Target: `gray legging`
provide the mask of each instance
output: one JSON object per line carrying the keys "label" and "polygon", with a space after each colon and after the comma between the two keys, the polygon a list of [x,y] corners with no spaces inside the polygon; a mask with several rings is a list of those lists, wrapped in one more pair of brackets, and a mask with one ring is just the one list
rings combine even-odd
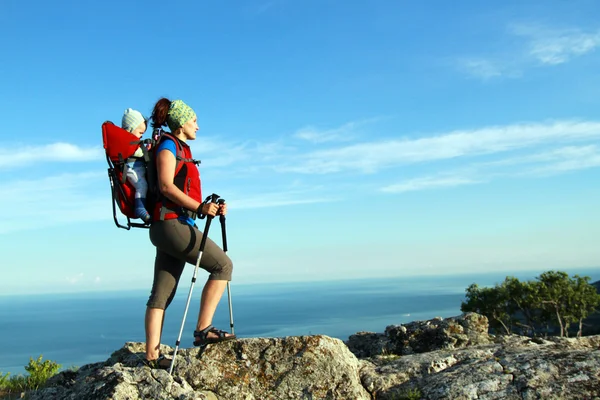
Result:
{"label": "gray legging", "polygon": [[[153,308],[166,309],[172,301],[176,291],[178,283],[186,262],[195,265],[197,260],[202,234],[197,228],[176,219],[153,222],[150,231],[150,240],[156,247],[156,255],[154,269],[154,278],[150,297],[146,306]],[[222,249],[211,239],[207,238],[200,266],[210,273],[209,279],[231,281],[233,265],[230,259]]]}

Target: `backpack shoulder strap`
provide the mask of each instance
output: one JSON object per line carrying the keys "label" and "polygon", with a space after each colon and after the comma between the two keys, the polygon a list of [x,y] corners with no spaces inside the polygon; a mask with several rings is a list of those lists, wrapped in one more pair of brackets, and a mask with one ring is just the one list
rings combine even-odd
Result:
{"label": "backpack shoulder strap", "polygon": [[163,132],[161,136],[160,141],[161,141],[165,138],[172,140],[175,145],[176,151],[175,157],[176,159],[176,166],[174,175],[177,176],[177,175],[180,171],[183,165],[182,161],[183,159],[183,148],[179,140],[169,133]]}
{"label": "backpack shoulder strap", "polygon": [[175,177],[179,173],[184,163],[188,162],[192,162],[197,165],[200,164],[200,160],[196,160],[191,158],[184,157],[184,153],[183,146],[180,140],[175,137],[169,133],[163,132],[160,139],[161,140],[166,137],[170,139],[175,143],[176,151],[176,160]]}

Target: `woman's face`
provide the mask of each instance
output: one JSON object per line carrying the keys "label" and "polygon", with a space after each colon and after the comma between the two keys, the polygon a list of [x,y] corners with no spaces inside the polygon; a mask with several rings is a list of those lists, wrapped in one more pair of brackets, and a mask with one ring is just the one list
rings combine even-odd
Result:
{"label": "woman's face", "polygon": [[199,128],[197,124],[197,117],[194,117],[194,118],[190,120],[182,126],[182,129],[184,134],[188,139],[193,140],[196,138],[196,133]]}

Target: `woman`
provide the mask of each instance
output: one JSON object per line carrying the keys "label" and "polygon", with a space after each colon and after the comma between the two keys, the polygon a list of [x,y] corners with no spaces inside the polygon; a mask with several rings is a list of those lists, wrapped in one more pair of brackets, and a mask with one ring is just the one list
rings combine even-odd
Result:
{"label": "woman", "polygon": [[[202,203],[200,174],[192,157],[190,149],[186,142],[195,139],[198,128],[196,113],[181,100],[171,101],[163,97],[156,104],[152,113],[153,127],[158,128],[167,125],[172,133],[161,138],[155,152],[158,182],[161,195],[153,213],[153,222],[150,229],[150,238],[156,249],[153,284],[145,316],[146,342],[146,359],[149,365],[156,368],[168,368],[171,361],[161,356],[159,350],[165,311],[174,297],[178,283],[186,262],[196,265],[202,234],[195,225],[193,218],[197,213],[212,216],[219,214],[226,215],[226,204]],[[211,326],[214,313],[232,273],[232,263],[228,256],[211,240],[207,238],[200,266],[211,274],[202,291],[199,316],[194,334],[194,345],[199,346],[234,339],[235,335],[217,329]],[[183,160],[177,160],[177,154],[183,154]]]}

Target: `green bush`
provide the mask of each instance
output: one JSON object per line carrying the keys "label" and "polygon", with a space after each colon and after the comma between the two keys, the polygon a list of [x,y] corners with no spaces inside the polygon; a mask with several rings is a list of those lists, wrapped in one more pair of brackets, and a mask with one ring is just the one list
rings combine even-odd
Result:
{"label": "green bush", "polygon": [[461,311],[465,312],[472,311],[486,316],[489,320],[489,325],[493,332],[511,334],[517,329],[517,333],[534,337],[536,336],[552,334],[556,326],[559,335],[568,337],[571,329],[575,328],[577,337],[583,335],[584,322],[600,308],[600,295],[594,285],[590,283],[590,277],[581,277],[577,275],[570,277],[566,272],[558,271],[546,271],[534,280],[523,282],[514,277],[506,277],[505,281],[492,287],[480,287],[475,283],[466,288],[466,300],[461,305]]}
{"label": "green bush", "polygon": [[30,390],[36,390],[43,386],[49,378],[57,374],[61,367],[61,365],[53,361],[49,360],[42,361],[42,354],[35,361],[32,357],[25,369],[29,374],[26,376],[22,375],[10,376],[10,372],[4,375],[0,374],[0,396],[13,393],[21,393]]}
{"label": "green bush", "polygon": [[22,393],[26,390],[27,384],[26,382],[27,378],[22,375],[10,376],[10,372],[6,374],[1,376],[0,379],[0,398],[4,399],[5,398],[15,398],[14,394]]}
{"label": "green bush", "polygon": [[29,363],[24,369],[29,373],[28,382],[29,388],[35,390],[44,385],[49,378],[57,374],[61,367],[61,365],[53,361],[49,360],[42,361],[42,355],[40,355],[37,360],[33,360],[31,357]]}
{"label": "green bush", "polygon": [[9,380],[10,373],[6,373],[5,375],[0,374],[0,390],[4,388],[8,384]]}
{"label": "green bush", "polygon": [[21,393],[26,391],[27,389],[28,377],[21,375],[17,375],[10,378],[10,380],[8,390],[9,393]]}
{"label": "green bush", "polygon": [[414,388],[406,391],[404,394],[406,400],[420,400],[422,396],[422,394],[420,390],[416,388]]}
{"label": "green bush", "polygon": [[397,392],[393,394],[391,398],[394,400],[419,400],[422,398],[422,394],[420,390],[417,388],[409,388],[411,389],[406,389],[400,392]]}

